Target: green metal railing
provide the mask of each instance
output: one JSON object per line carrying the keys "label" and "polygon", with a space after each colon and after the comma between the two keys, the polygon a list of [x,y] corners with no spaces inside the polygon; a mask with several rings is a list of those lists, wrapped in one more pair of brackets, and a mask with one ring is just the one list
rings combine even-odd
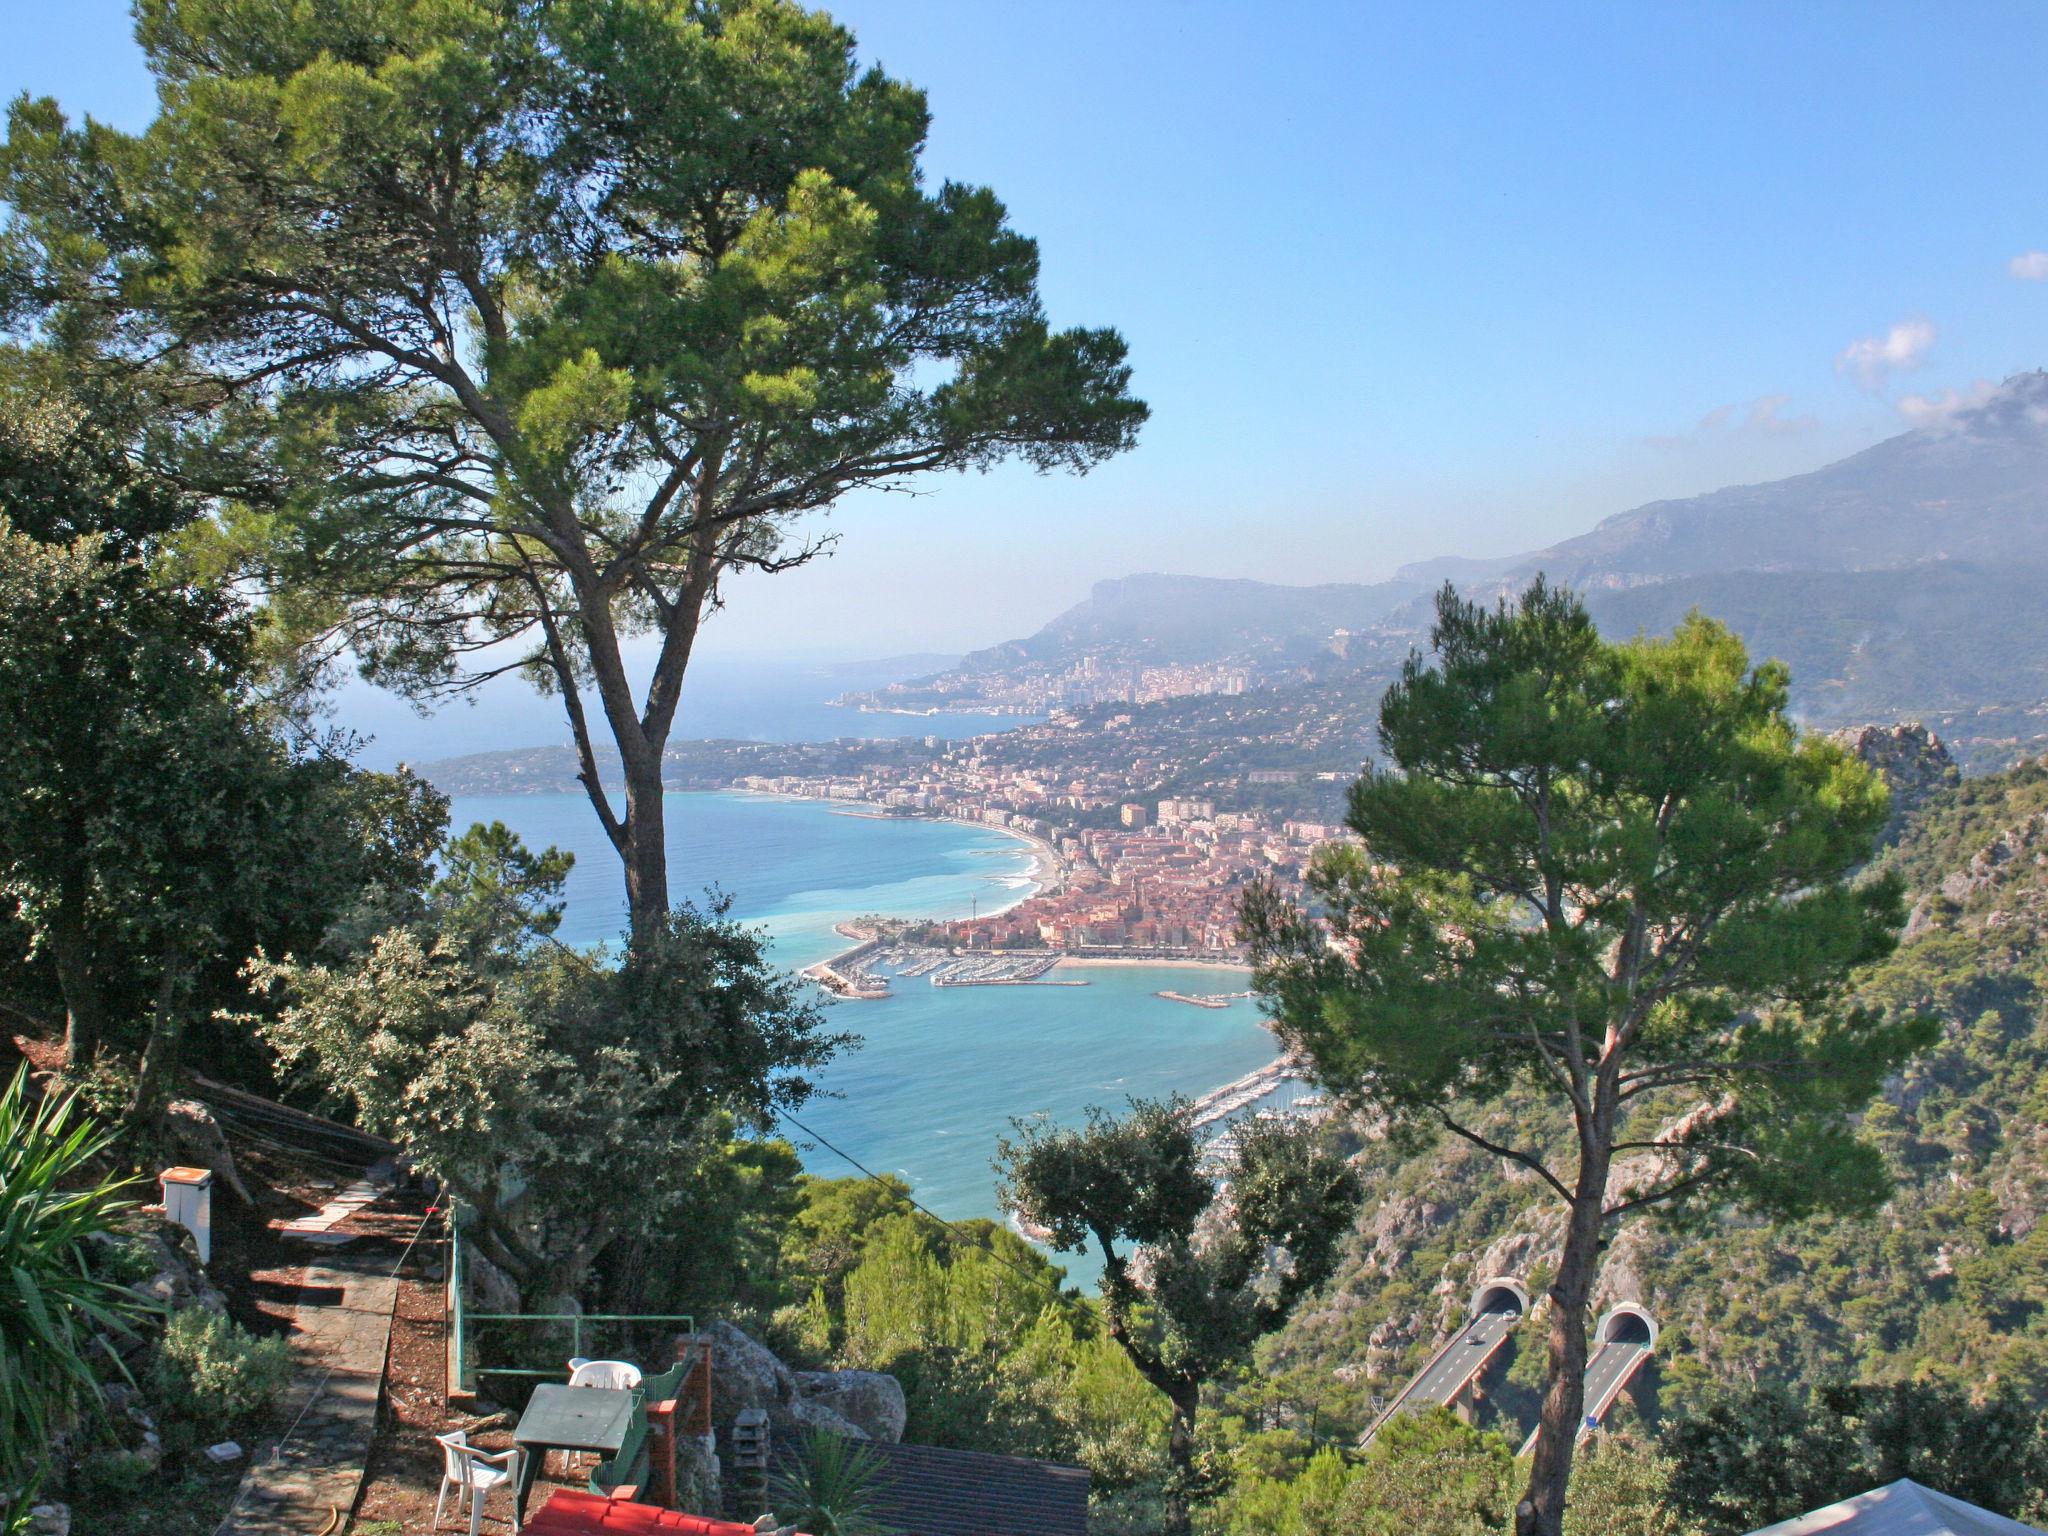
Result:
{"label": "green metal railing", "polygon": [[563,1358],[543,1366],[477,1365],[473,1358],[477,1325],[516,1325],[567,1326],[569,1337],[568,1355],[582,1356],[585,1326],[666,1324],[681,1333],[696,1333],[694,1317],[684,1314],[538,1313],[479,1313],[468,1310],[465,1293],[461,1228],[452,1215],[448,1223],[448,1257],[444,1303],[447,1342],[446,1397],[474,1396],[482,1376],[536,1379],[561,1379],[565,1373]]}

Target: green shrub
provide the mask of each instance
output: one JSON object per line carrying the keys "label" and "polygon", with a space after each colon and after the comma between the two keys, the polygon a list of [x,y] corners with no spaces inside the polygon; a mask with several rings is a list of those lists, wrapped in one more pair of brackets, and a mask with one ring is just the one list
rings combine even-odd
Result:
{"label": "green shrub", "polygon": [[225,1316],[195,1308],[173,1317],[159,1346],[153,1369],[153,1386],[167,1412],[204,1425],[225,1424],[248,1416],[267,1406],[287,1382],[293,1367],[292,1351],[283,1339],[257,1337]]}
{"label": "green shrub", "polygon": [[155,1470],[148,1459],[133,1451],[109,1448],[93,1452],[80,1463],[76,1475],[75,1494],[90,1500],[118,1505],[138,1497],[155,1476]]}
{"label": "green shrub", "polygon": [[134,1293],[93,1272],[86,1257],[87,1239],[108,1230],[126,1208],[125,1181],[96,1177],[89,1168],[107,1150],[107,1136],[79,1114],[76,1096],[31,1098],[25,1068],[0,1093],[0,1274],[7,1277],[7,1304],[0,1307],[0,1489],[33,1492],[44,1470],[42,1451],[83,1406],[100,1401],[95,1369],[118,1370],[118,1361],[96,1335],[128,1333],[136,1316],[150,1309]]}
{"label": "green shrub", "polygon": [[134,1286],[150,1279],[157,1273],[157,1257],[148,1240],[133,1236],[119,1236],[94,1244],[91,1253],[91,1264],[94,1272],[105,1279],[124,1286]]}
{"label": "green shrub", "polygon": [[802,1457],[795,1465],[784,1463],[770,1484],[770,1500],[779,1517],[817,1536],[892,1536],[891,1530],[876,1517],[883,1462],[870,1446],[814,1429],[804,1435]]}

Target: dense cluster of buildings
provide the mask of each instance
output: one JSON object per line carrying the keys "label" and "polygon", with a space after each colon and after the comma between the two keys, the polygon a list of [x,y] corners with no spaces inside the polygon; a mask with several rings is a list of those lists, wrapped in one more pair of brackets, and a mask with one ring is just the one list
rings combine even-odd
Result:
{"label": "dense cluster of buildings", "polygon": [[915,683],[895,685],[843,701],[869,708],[931,712],[941,708],[1040,714],[1059,708],[1107,703],[1145,704],[1174,698],[1242,694],[1254,683],[1243,664],[1209,663],[1151,665],[1115,663],[1089,653],[1058,670],[1042,669],[1003,673],[951,673]]}
{"label": "dense cluster of buildings", "polygon": [[1175,796],[1153,800],[1127,798],[1158,766],[1141,761],[1084,771],[1064,780],[986,759],[970,742],[927,764],[882,763],[840,775],[744,775],[735,788],[841,801],[902,814],[930,815],[995,826],[1035,839],[1051,868],[1039,893],[1007,911],[934,927],[933,940],[967,948],[1048,947],[1080,953],[1237,958],[1242,954],[1237,927],[1238,902],[1253,880],[1273,880],[1296,896],[1315,846],[1347,834],[1340,827],[1221,808],[1213,796]]}

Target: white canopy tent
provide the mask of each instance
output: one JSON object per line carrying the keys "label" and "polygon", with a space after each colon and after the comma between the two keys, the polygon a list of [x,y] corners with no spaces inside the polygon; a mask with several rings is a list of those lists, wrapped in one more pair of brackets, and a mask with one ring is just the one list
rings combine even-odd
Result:
{"label": "white canopy tent", "polygon": [[2006,1518],[1934,1491],[1906,1478],[1891,1484],[1754,1532],[1750,1536],[2048,1536],[2036,1527]]}

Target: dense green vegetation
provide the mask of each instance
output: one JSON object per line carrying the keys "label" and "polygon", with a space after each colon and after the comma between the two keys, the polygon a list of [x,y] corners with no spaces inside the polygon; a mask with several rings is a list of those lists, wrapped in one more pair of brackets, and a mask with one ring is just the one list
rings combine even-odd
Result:
{"label": "dense green vegetation", "polygon": [[[1819,1436],[1828,1411],[1807,1401],[1839,1381],[1918,1385],[1981,1403],[2015,1400],[2036,1416],[2048,1400],[2048,1151],[2038,1133],[2048,1096],[2048,765],[2030,763],[1940,790],[1911,816],[1876,867],[1903,880],[1912,916],[1899,949],[1855,974],[1853,1000],[1882,1011],[1929,1010],[1941,1023],[1940,1039],[1895,1075],[1862,1119],[1861,1132],[1882,1157],[1895,1192],[1877,1213],[1772,1223],[1722,1210],[1687,1230],[1642,1217],[1625,1220],[1603,1257],[1595,1307],[1621,1296],[1640,1299],[1663,1323],[1655,1365],[1617,1421],[1677,1438],[1729,1411],[1727,1394],[1761,1383],[1784,1392],[1798,1436]],[[1377,1141],[1360,1154],[1367,1203],[1335,1277],[1262,1352],[1262,1364],[1292,1416],[1344,1434],[1357,1431],[1450,1326],[1481,1275],[1514,1272],[1540,1293],[1554,1272],[1562,1225],[1530,1186],[1474,1147],[1446,1136],[1416,1151]],[[1673,1507],[1717,1530],[1734,1530],[1859,1490],[1877,1467],[1906,1465],[1910,1476],[1974,1499],[1972,1456],[1933,1448],[1907,1464],[1840,1455],[1771,1504],[1758,1498],[1738,1517],[1674,1497]],[[1541,1354],[1524,1337],[1490,1400],[1488,1415],[1517,1441],[1535,1419]],[[1487,1110],[1480,1128],[1516,1125],[1542,1145],[1564,1136],[1564,1118],[1514,1094]]]}
{"label": "dense green vegetation", "polygon": [[761,936],[713,909],[685,905],[666,913],[624,966],[553,941],[569,859],[551,850],[535,855],[495,823],[456,839],[414,922],[387,928],[343,964],[259,961],[250,970],[277,1008],[251,1021],[282,1067],[347,1106],[365,1127],[396,1141],[464,1203],[466,1231],[479,1252],[533,1299],[571,1302],[608,1281],[598,1268],[617,1242],[633,1241],[629,1311],[655,1311],[674,1291],[673,1278],[702,1274],[695,1263],[672,1269],[649,1250],[682,1250],[695,1240],[678,1216],[695,1211],[715,1233],[735,1230],[701,1202],[733,1171],[735,1123],[758,1135],[771,1129],[776,1109],[799,1107],[813,1090],[807,1074],[849,1039],[824,1030],[822,1010],[805,984],[766,963]]}
{"label": "dense green vegetation", "polygon": [[1773,1382],[1721,1392],[1665,1435],[1671,1457],[1670,1498],[1696,1513],[1711,1536],[1735,1536],[1835,1501],[1847,1490],[1863,1490],[1910,1478],[1998,1514],[2039,1520],[2048,1514],[2048,1411],[2007,1383],[1965,1387],[1915,1381],[1864,1386],[1832,1381],[1803,1396]]}
{"label": "dense green vegetation", "polygon": [[[1380,707],[1380,741],[1389,764],[1353,785],[1346,822],[1359,840],[1320,848],[1308,878],[1313,912],[1262,886],[1247,894],[1243,921],[1278,1034],[1312,1063],[1318,1080],[1400,1143],[1447,1130],[1555,1196],[1563,1223],[1545,1321],[1549,1355],[1527,1492],[1515,1511],[1521,1536],[1561,1536],[1572,1449],[1584,1418],[1589,1312],[1601,1255],[1617,1220],[1648,1210],[1694,1218],[1731,1207],[1788,1219],[1821,1210],[1875,1211],[1889,1190],[1880,1155],[1851,1125],[1892,1069],[1933,1034],[1916,1010],[1841,1008],[1838,996],[1850,971],[1890,953],[1902,914],[1896,877],[1846,878],[1873,853],[1890,811],[1884,780],[1835,741],[1800,733],[1788,716],[1788,677],[1779,663],[1753,664],[1737,636],[1696,612],[1666,638],[1605,641],[1578,596],[1538,580],[1492,609],[1442,589],[1429,654],[1412,656]],[[1480,1128],[1473,1112],[1509,1094],[1568,1118],[1572,1134],[1561,1149],[1509,1118]]]}
{"label": "dense green vegetation", "polygon": [[1109,1337],[1096,1310],[1061,1289],[1062,1272],[1017,1235],[988,1220],[941,1225],[909,1206],[907,1188],[892,1180],[806,1178],[780,1258],[779,1286],[793,1298],[774,1318],[770,1333],[796,1362],[889,1371],[903,1383],[910,1415],[906,1437],[934,1444],[1083,1462],[1110,1491],[1156,1482],[1163,1466],[1167,1407]]}
{"label": "dense green vegetation", "polygon": [[12,1530],[49,1473],[42,1450],[81,1413],[99,1409],[101,1379],[120,1370],[105,1338],[129,1334],[147,1307],[115,1279],[95,1271],[88,1257],[88,1239],[111,1231],[129,1203],[125,1181],[96,1174],[93,1164],[108,1150],[108,1133],[79,1113],[76,1097],[32,1098],[24,1068],[0,1092],[0,1273],[8,1276],[8,1303],[0,1308],[0,1529]]}
{"label": "dense green vegetation", "polygon": [[1119,1120],[1096,1109],[1080,1128],[1022,1122],[998,1154],[1004,1204],[1044,1230],[1057,1251],[1079,1251],[1092,1243],[1105,1262],[1100,1308],[1107,1330],[1142,1376],[1173,1405],[1164,1527],[1173,1536],[1190,1529],[1197,1421],[1204,1391],[1284,1320],[1301,1296],[1326,1278],[1358,1194],[1354,1176],[1328,1134],[1308,1124],[1251,1120],[1235,1128],[1220,1180],[1203,1172],[1203,1145],[1185,1103],[1137,1103]]}
{"label": "dense green vegetation", "polygon": [[309,727],[310,703],[261,645],[256,616],[242,594],[222,582],[196,580],[189,548],[199,504],[131,461],[123,440],[74,402],[41,400],[16,359],[1,358],[0,473],[0,893],[0,995],[30,1021],[65,1020],[68,1058],[81,1071],[95,1064],[126,1084],[121,1107],[130,1119],[153,1110],[176,1077],[182,1047],[203,1046],[217,1075],[264,1071],[243,1030],[220,1028],[217,1012],[247,999],[240,968],[256,952],[328,953],[388,921],[390,904],[422,885],[446,819],[445,801],[413,776],[360,773]]}

